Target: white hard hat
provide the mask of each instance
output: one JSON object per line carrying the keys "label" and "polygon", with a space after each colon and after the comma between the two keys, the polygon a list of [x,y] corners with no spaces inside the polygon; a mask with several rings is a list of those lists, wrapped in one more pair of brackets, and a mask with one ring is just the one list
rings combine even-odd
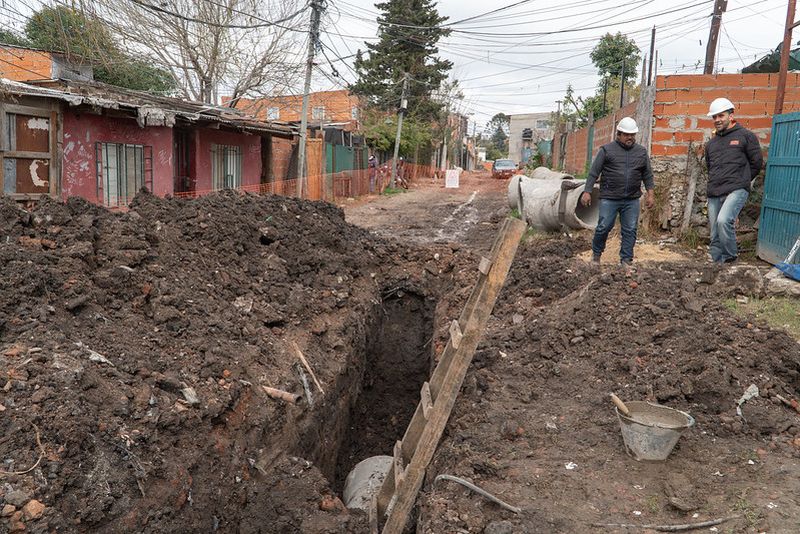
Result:
{"label": "white hard hat", "polygon": [[711,102],[708,114],[709,117],[735,108],[734,104],[728,99],[723,97],[724,98],[717,98]]}
{"label": "white hard hat", "polygon": [[634,119],[630,117],[623,117],[619,122],[617,126],[617,131],[625,133],[632,134],[638,133],[639,129]]}

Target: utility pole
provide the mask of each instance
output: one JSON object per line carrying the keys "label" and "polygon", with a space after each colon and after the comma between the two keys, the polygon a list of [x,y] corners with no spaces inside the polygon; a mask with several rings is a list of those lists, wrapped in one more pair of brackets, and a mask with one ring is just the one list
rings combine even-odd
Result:
{"label": "utility pole", "polygon": [[620,90],[619,107],[622,108],[624,104],[625,79],[625,60],[623,59],[622,61],[620,78],[621,76],[620,85]]}
{"label": "utility pole", "polygon": [[319,29],[321,14],[323,7],[323,0],[311,0],[311,10],[312,8],[307,57],[307,61],[301,116],[301,123],[299,135],[297,179],[297,196],[302,199],[304,190],[304,184],[306,180],[306,172],[307,168],[305,158],[308,120],[307,120],[312,71],[316,47],[319,40]]}
{"label": "utility pole", "polygon": [[652,85],[653,81],[653,72],[654,52],[655,46],[656,28],[657,27],[653,26],[651,36],[650,48],[649,57],[649,63],[647,81],[648,86]]}
{"label": "utility pole", "polygon": [[714,8],[710,30],[709,38],[707,44],[704,70],[704,74],[713,74],[716,52],[718,45],[720,27],[722,15],[727,9],[727,0],[715,0]]}
{"label": "utility pole", "polygon": [[779,76],[774,113],[776,115],[781,114],[783,110],[788,67],[791,50],[792,31],[794,27],[798,26],[798,22],[795,22],[796,0],[789,0],[788,4],[786,21],[784,37],[781,49]]}
{"label": "utility pole", "polygon": [[393,190],[396,186],[397,168],[397,161],[399,154],[399,148],[401,136],[403,119],[404,114],[407,107],[407,99],[408,73],[404,73],[404,77],[401,98],[400,107],[398,111],[398,123],[395,142],[391,180],[390,185]]}

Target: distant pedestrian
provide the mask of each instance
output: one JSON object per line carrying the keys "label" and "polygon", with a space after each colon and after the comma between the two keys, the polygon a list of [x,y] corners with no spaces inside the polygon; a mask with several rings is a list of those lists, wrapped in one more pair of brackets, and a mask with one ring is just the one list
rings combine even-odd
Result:
{"label": "distant pedestrian", "polygon": [[763,163],[763,159],[759,142],[757,136],[734,121],[734,104],[726,98],[717,98],[711,104],[707,115],[713,119],[715,131],[705,148],[705,158],[708,171],[708,182],[707,189],[711,260],[716,263],[734,262],[738,256],[735,228],[735,223],[748,198],[752,180],[760,173]]}
{"label": "distant pedestrian", "polygon": [[377,171],[377,163],[376,159],[374,155],[370,155],[368,159],[369,188],[369,193],[372,194],[375,192],[376,181]]}
{"label": "distant pedestrian", "polygon": [[608,236],[614,226],[619,213],[621,232],[620,265],[628,271],[632,268],[640,208],[641,187],[643,183],[647,192],[646,199],[646,208],[652,208],[654,204],[654,180],[648,153],[644,147],[635,143],[635,134],[639,132],[636,122],[631,117],[623,117],[617,125],[616,140],[601,147],[590,169],[580,201],[585,207],[591,205],[591,194],[596,181],[600,178],[600,191],[599,218],[592,242],[593,264],[599,266],[601,256],[605,249]]}

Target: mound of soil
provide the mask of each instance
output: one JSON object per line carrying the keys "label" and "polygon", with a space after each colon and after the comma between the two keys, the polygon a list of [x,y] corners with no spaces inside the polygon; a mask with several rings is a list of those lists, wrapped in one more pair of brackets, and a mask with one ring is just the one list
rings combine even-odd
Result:
{"label": "mound of soil", "polygon": [[[642,267],[631,277],[613,268],[597,273],[589,265],[569,257],[581,246],[563,239],[521,246],[484,340],[479,347],[429,477],[443,472],[467,478],[524,510],[518,517],[447,481],[428,486],[422,504],[421,532],[625,532],[611,527],[592,528],[591,523],[683,523],[733,515],[739,517],[722,526],[732,532],[761,531],[789,532],[799,523],[800,511],[796,501],[800,432],[800,416],[777,399],[777,395],[794,399],[800,391],[800,344],[786,333],[732,315],[722,304],[719,295],[742,289],[718,286],[729,279],[724,273],[699,263],[655,264]],[[666,463],[638,463],[625,455],[618,423],[607,394],[613,390],[625,400],[649,400],[687,411],[696,418],[696,427],[686,432]],[[742,417],[736,413],[737,402],[751,383],[757,386],[760,394],[741,405]]]}
{"label": "mound of soil", "polygon": [[[450,249],[409,251],[345,223],[341,210],[323,203],[227,193],[189,201],[139,195],[126,213],[112,213],[76,198],[65,204],[47,200],[30,212],[0,198],[0,350],[4,379],[0,384],[0,456],[4,461],[0,498],[6,506],[0,528],[33,532],[362,532],[367,527],[363,515],[346,513],[331,489],[339,448],[349,426],[348,416],[360,390],[371,329],[377,328],[384,288],[402,288],[427,296],[454,269]],[[323,385],[324,395],[313,388],[313,407],[304,400],[295,405],[268,398],[262,385],[305,396],[291,343],[297,344]],[[22,511],[32,500],[45,505],[36,515]]]}

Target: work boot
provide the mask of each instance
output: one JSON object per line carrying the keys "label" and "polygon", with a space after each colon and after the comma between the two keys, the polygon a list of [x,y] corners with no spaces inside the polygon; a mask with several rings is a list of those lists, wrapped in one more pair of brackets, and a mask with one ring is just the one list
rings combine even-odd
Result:
{"label": "work boot", "polygon": [[620,266],[626,276],[630,276],[634,271],[635,273],[635,269],[631,261],[625,260],[620,261]]}
{"label": "work boot", "polygon": [[599,270],[601,265],[600,261],[601,257],[600,255],[594,254],[593,254],[591,262],[591,266],[594,268]]}

